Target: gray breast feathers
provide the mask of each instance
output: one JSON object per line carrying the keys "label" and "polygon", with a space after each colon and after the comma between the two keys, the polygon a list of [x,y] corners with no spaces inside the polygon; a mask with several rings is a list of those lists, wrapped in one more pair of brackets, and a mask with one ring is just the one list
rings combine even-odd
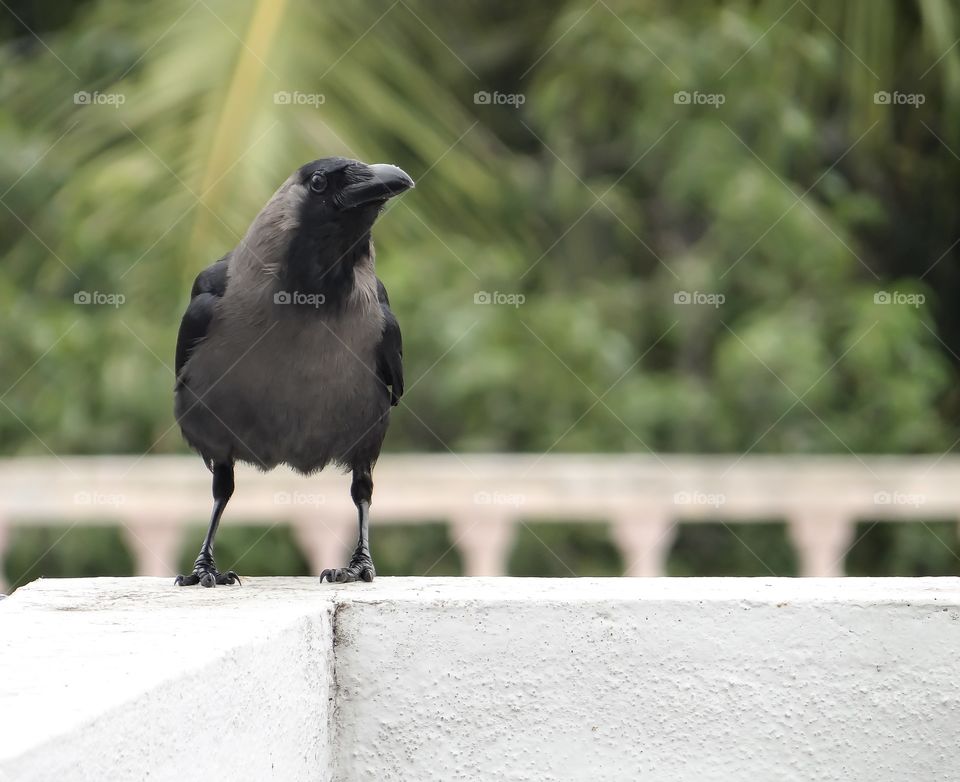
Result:
{"label": "gray breast feathers", "polygon": [[378,301],[372,263],[356,268],[356,284],[349,298],[338,307],[274,302],[275,285],[266,280],[255,286],[228,286],[226,296],[221,300],[206,340],[197,347],[185,371],[185,387],[177,402],[177,415],[188,441],[213,459],[241,459],[267,469],[284,462],[305,473],[321,468],[331,460],[345,466],[378,454],[386,429],[389,412],[389,393],[377,374],[377,348],[384,329],[384,316]]}

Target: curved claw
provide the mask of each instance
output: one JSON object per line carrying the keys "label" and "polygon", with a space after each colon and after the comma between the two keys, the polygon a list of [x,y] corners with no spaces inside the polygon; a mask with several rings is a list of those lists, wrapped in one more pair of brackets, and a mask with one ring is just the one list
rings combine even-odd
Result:
{"label": "curved claw", "polygon": [[320,575],[321,584],[325,579],[331,583],[347,583],[361,580],[367,582],[373,582],[375,575],[375,570],[372,563],[356,563],[344,568],[329,568],[322,571]]}
{"label": "curved claw", "polygon": [[199,569],[188,575],[178,575],[174,582],[176,586],[191,586],[199,584],[207,588],[211,588],[217,585],[231,585],[235,584],[242,585],[241,579],[235,571],[228,571],[224,573],[220,573],[214,569]]}

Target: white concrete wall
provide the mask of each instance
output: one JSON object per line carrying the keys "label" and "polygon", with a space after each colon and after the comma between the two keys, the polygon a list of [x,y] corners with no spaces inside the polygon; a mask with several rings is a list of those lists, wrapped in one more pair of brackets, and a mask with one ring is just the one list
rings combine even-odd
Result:
{"label": "white concrete wall", "polygon": [[328,714],[332,681],[332,606],[274,582],[269,588],[192,590],[174,588],[170,579],[38,580],[0,603],[0,782],[176,780],[315,780],[331,764]]}
{"label": "white concrete wall", "polygon": [[956,780],[960,763],[960,579],[761,579],[380,579],[371,585],[322,586],[314,579],[248,579],[242,588],[174,589],[168,580],[106,579],[37,582],[0,603],[0,780],[143,779],[180,780],[210,775],[231,780],[726,780]]}

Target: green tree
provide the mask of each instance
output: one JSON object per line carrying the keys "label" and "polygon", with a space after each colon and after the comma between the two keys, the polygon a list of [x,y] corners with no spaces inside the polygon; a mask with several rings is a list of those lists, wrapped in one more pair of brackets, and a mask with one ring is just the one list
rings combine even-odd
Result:
{"label": "green tree", "polygon": [[[401,163],[420,183],[376,229],[380,266],[403,324],[410,390],[388,437],[388,448],[422,450],[876,452],[943,451],[957,439],[960,315],[949,304],[959,293],[956,192],[960,15],[948,0],[665,2],[465,3],[455,10],[435,0],[338,4],[257,0],[129,4],[108,0],[68,4],[11,2],[0,26],[0,306],[5,311],[0,433],[6,453],[184,452],[171,412],[172,354],[177,324],[194,273],[235,245],[255,213],[289,171],[310,158],[334,154]],[[524,297],[518,307],[474,304],[481,290]],[[74,304],[83,290],[124,297],[116,307]],[[921,305],[875,303],[879,292],[924,298]],[[603,543],[581,540],[585,558],[602,557]],[[518,97],[477,104],[478,91]],[[106,102],[77,103],[77,92],[101,94]],[[527,541],[516,566],[531,568]]]}

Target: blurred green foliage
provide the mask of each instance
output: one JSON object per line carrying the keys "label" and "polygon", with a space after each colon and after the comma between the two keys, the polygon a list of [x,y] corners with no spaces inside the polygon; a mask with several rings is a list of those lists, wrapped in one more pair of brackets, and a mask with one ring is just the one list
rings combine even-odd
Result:
{"label": "blurred green foliage", "polygon": [[[947,0],[815,0],[793,5],[773,0],[515,3],[469,0],[453,9],[437,0],[338,3],[267,0],[144,3],[11,0],[0,12],[0,302],[4,315],[0,441],[5,454],[183,452],[171,411],[173,343],[192,277],[237,242],[256,212],[291,169],[314,157],[337,154],[399,163],[418,180],[418,189],[390,207],[377,229],[378,263],[404,330],[409,393],[396,413],[386,447],[395,450],[790,452],[943,452],[957,440],[960,328],[956,193],[960,153],[960,11]],[[681,529],[670,571],[678,573],[754,572],[747,543],[789,573],[795,567],[778,532],[750,525],[735,543],[723,526]],[[515,572],[563,574],[535,535],[593,574],[617,571],[616,553],[600,528],[522,527],[510,565]],[[881,524],[854,553],[858,573],[882,561],[890,573],[949,567],[921,527],[906,538]],[[443,527],[378,532],[398,538],[378,552],[382,572],[457,572]],[[247,555],[249,530],[231,531],[227,522],[222,543],[248,572],[301,572],[305,565],[291,540],[267,536]],[[46,531],[29,544],[23,532],[6,560],[8,574],[48,546]],[[520,307],[474,304],[480,290],[524,295]],[[78,291],[123,295],[120,307],[74,304]],[[875,303],[882,293],[924,296],[921,306]],[[682,292],[724,297],[720,305],[682,303]],[[77,545],[75,573],[102,543]],[[476,93],[522,96],[510,102],[476,102]],[[122,98],[80,105],[78,91]],[[108,566],[119,573],[130,564],[117,553]],[[43,572],[62,572],[50,554]],[[283,94],[321,97],[283,102]]]}
{"label": "blurred green foliage", "polygon": [[378,529],[371,542],[373,556],[378,573],[382,575],[409,575],[442,576],[461,575],[462,565],[458,551],[449,536],[449,529],[445,523],[425,523],[414,525],[394,525]]}
{"label": "blurred green foliage", "polygon": [[13,535],[4,560],[4,570],[11,580],[11,587],[15,588],[40,576],[84,577],[106,575],[127,576],[134,575],[133,561],[124,543],[121,530],[115,527],[60,527],[52,525],[48,527],[18,528]]}
{"label": "blurred green foliage", "polygon": [[[283,563],[284,569],[281,574],[293,576],[310,575],[310,570],[307,561],[293,537],[292,530],[284,526],[273,526],[229,527],[225,525],[218,533],[216,541],[217,555],[225,570],[235,570],[250,576],[277,575],[276,563]],[[197,552],[199,535],[186,535],[184,541],[184,546],[181,551],[179,572],[188,573],[192,571]]]}
{"label": "blurred green foliage", "polygon": [[545,576],[564,577],[589,575],[594,576],[623,576],[626,567],[618,550],[612,542],[607,525],[533,522],[525,522],[517,527],[515,540],[508,566],[509,574],[519,576]]}
{"label": "blurred green foliage", "polygon": [[960,543],[958,543],[956,522],[929,520],[922,523],[890,523],[860,522],[855,534],[855,542],[846,559],[846,572],[853,576],[935,576],[960,575]]}
{"label": "blurred green foliage", "polygon": [[777,522],[755,523],[698,524],[682,524],[678,526],[676,538],[668,565],[668,576],[798,576],[795,553],[788,540],[786,526]]}

